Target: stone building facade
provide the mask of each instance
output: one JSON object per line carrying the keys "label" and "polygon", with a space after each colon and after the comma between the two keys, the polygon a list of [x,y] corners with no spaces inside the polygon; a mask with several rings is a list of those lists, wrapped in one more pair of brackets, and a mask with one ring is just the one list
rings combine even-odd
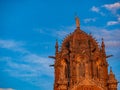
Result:
{"label": "stone building facade", "polygon": [[59,48],[58,43],[58,41],[56,41],[56,47],[55,45],[56,51],[55,57],[50,57],[55,59],[54,66],[54,71],[55,69],[54,76],[55,74],[54,86],[54,90],[117,90],[117,85],[118,83],[116,79],[114,73],[113,75],[112,69],[110,69],[110,73],[108,73],[108,63],[106,59],[112,55],[107,56],[105,50],[105,46],[103,38],[102,41],[101,45],[98,45],[98,44],[91,34],[88,34],[83,31],[80,28],[80,24],[79,19],[80,18],[76,17],[76,28],[73,33],[72,33],[66,37],[63,41],[61,48]]}

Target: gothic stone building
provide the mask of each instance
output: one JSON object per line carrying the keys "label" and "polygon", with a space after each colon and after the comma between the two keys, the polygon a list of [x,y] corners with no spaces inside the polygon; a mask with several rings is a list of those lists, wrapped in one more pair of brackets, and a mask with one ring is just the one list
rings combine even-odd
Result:
{"label": "gothic stone building", "polygon": [[109,75],[108,72],[108,62],[105,60],[110,56],[106,56],[105,49],[105,45],[103,39],[101,45],[99,46],[95,39],[92,36],[92,35],[86,33],[80,29],[80,23],[78,18],[76,18],[76,28],[74,32],[66,37],[63,41],[61,48],[62,49],[58,49],[58,42],[56,42],[56,47],[55,45],[56,51],[55,57],[50,57],[55,59],[54,65],[55,73],[54,71],[55,77],[54,86],[54,90],[117,90],[117,85],[118,83],[116,79],[115,80],[115,76],[112,71],[111,69]]}

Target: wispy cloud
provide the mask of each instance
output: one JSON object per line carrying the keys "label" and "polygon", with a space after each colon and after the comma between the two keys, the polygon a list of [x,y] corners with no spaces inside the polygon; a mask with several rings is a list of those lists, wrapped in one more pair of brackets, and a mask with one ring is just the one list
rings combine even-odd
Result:
{"label": "wispy cloud", "polygon": [[[3,72],[7,72],[10,76],[18,78],[27,82],[35,85],[41,87],[43,81],[41,79],[41,81],[35,78],[40,78],[40,79],[44,76],[49,77],[49,78],[53,77],[53,73],[54,73],[52,68],[48,66],[51,64],[53,64],[53,60],[51,60],[47,57],[43,57],[34,53],[31,52],[27,50],[26,49],[23,43],[19,42],[20,41],[8,40],[0,40],[0,48],[8,49],[8,50],[20,52],[20,56],[19,56],[15,58],[11,56],[7,56],[6,58],[6,56],[0,57],[0,62],[5,62],[5,66],[9,68],[3,68],[2,70]],[[47,83],[49,81],[49,80],[44,83]],[[4,90],[9,90],[7,89],[1,89]],[[51,85],[53,84],[51,83],[50,83]]]}
{"label": "wispy cloud", "polygon": [[103,16],[105,15],[100,9],[99,7],[93,6],[91,9],[92,12],[95,12]]}
{"label": "wispy cloud", "polygon": [[0,39],[0,48],[2,48],[10,50],[24,53],[29,52],[23,48],[24,44],[25,43],[21,42],[17,41],[17,42],[13,40],[8,40]]}
{"label": "wispy cloud", "polygon": [[103,7],[110,11],[117,19],[117,20],[108,21],[107,24],[107,26],[115,25],[120,24],[120,13],[119,15],[118,10],[120,10],[120,2],[116,2],[111,4],[106,4],[101,7]]}
{"label": "wispy cloud", "polygon": [[109,10],[113,12],[111,13],[116,13],[117,10],[120,9],[120,2],[116,2],[112,4],[106,4],[102,6]]}
{"label": "wispy cloud", "polygon": [[[49,73],[53,70],[48,66],[51,64],[53,64],[53,61],[48,58],[45,58],[35,54],[29,54],[23,57],[23,61],[27,63],[33,65],[37,65],[33,68],[35,68],[35,71],[39,71],[42,73],[39,75],[44,74],[50,76],[54,75],[52,74],[54,73]],[[39,68],[38,69],[38,67],[39,67]]]}
{"label": "wispy cloud", "polygon": [[71,25],[73,26],[65,26],[67,27],[63,26],[59,27],[61,29],[54,29],[50,30],[53,31],[49,34],[51,35],[55,37],[55,38],[62,39],[69,34],[74,31],[75,27],[75,25]]}
{"label": "wispy cloud", "polygon": [[120,23],[119,21],[108,21],[107,24],[107,26],[115,25]]}
{"label": "wispy cloud", "polygon": [[109,21],[107,22],[107,26],[115,25],[120,24],[120,16],[118,14],[117,16],[117,20],[115,21]]}
{"label": "wispy cloud", "polygon": [[96,20],[96,18],[86,18],[85,20],[84,18],[84,23],[93,22],[97,21]]}
{"label": "wispy cloud", "polygon": [[99,13],[97,12],[99,12],[99,8],[94,6],[91,8],[91,11]]}
{"label": "wispy cloud", "polygon": [[[21,53],[21,57],[17,58],[16,56],[17,60],[13,58],[8,56],[9,57],[4,57],[0,58],[0,61],[6,61],[8,66],[12,69],[20,69],[15,71],[19,71],[18,72],[22,70],[29,71],[29,70],[32,71],[36,71],[40,70],[41,74],[43,74],[43,73],[47,75],[50,75],[49,70],[50,72],[49,68],[49,64],[51,64],[51,61],[47,58],[42,57],[27,50],[26,49],[24,46],[24,44],[18,41],[10,40],[0,40],[0,48],[4,48],[12,51],[17,51]],[[46,69],[44,72],[43,68]],[[20,75],[23,73],[21,72],[22,73],[18,75]],[[25,54],[23,53],[24,51],[25,53]],[[32,67],[33,65],[34,67]],[[35,63],[35,66],[34,65]],[[41,68],[38,68],[39,67]]]}
{"label": "wispy cloud", "polygon": [[16,89],[10,88],[0,88],[0,90],[14,90]]}
{"label": "wispy cloud", "polygon": [[[44,76],[46,76],[50,78],[53,77],[53,73],[54,73],[52,68],[48,66],[51,64],[53,64],[53,61],[48,58],[45,58],[35,54],[26,54],[28,55],[24,55],[20,58],[17,58],[15,59],[11,57],[7,58],[9,57],[5,58],[7,57],[0,58],[0,61],[5,62],[6,62],[6,66],[9,68],[4,68],[3,72],[7,72],[10,76],[14,77],[19,78],[24,81],[28,82],[40,87],[40,82],[42,85],[42,81],[41,81],[35,78],[39,78],[39,79],[43,77]],[[44,83],[47,83],[49,81],[49,80]]]}
{"label": "wispy cloud", "polygon": [[116,40],[116,41],[109,40],[111,41],[107,41],[106,44],[107,46],[112,47],[119,47],[120,45],[120,41]]}
{"label": "wispy cloud", "polygon": [[[120,24],[120,19],[119,21],[120,17],[120,14],[116,11],[120,10],[120,2],[116,2],[111,4],[106,4],[99,7],[93,6],[91,9],[92,12],[95,12],[102,15],[103,16],[105,16],[105,13],[103,13],[104,9],[106,9],[112,13],[117,19],[118,20],[113,20],[107,21],[106,25],[109,26]],[[89,19],[85,21],[87,22],[88,20],[88,22],[91,21]]]}

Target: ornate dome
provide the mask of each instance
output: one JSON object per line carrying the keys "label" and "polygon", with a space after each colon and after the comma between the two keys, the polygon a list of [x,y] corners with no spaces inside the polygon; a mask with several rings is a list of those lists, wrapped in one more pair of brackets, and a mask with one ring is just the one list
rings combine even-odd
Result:
{"label": "ornate dome", "polygon": [[[67,36],[65,39],[63,40],[62,47],[66,47],[68,43],[72,42],[71,42],[76,40],[76,41],[79,41],[78,43],[81,41],[81,42],[88,42],[89,41],[91,42],[92,45],[96,47],[98,47],[98,44],[95,39],[90,35],[81,30],[80,28],[75,29],[75,31]],[[85,44],[85,43],[84,43]],[[87,43],[86,43],[87,44]]]}
{"label": "ornate dome", "polygon": [[97,42],[96,41],[92,36],[93,35],[88,34],[81,30],[79,24],[77,24],[79,21],[77,18],[76,25],[77,27],[74,31],[74,32],[70,34],[63,40],[60,52],[64,52],[66,55],[69,51],[70,52],[78,53],[82,55],[84,54],[89,55],[90,53],[89,52],[91,51],[95,54],[93,55],[99,54],[97,53],[101,50],[100,49]]}

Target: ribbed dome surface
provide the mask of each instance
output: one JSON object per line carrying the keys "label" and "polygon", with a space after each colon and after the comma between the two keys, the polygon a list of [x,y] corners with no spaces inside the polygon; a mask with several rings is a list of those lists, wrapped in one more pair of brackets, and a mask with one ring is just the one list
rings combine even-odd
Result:
{"label": "ribbed dome surface", "polygon": [[65,48],[70,48],[70,47],[78,49],[81,47],[83,49],[88,48],[90,44],[91,49],[92,48],[94,48],[99,49],[98,44],[94,38],[90,35],[86,33],[79,28],[75,29],[75,31],[67,36],[63,41],[61,50],[63,50]]}

